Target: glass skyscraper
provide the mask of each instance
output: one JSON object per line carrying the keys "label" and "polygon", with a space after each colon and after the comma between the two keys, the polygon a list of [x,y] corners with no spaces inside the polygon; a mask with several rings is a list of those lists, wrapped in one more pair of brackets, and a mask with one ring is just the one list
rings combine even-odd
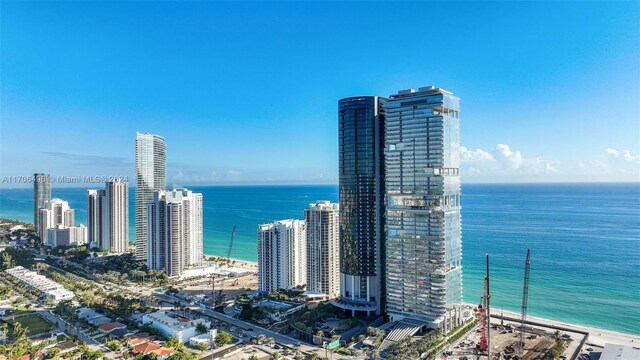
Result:
{"label": "glass skyscraper", "polygon": [[154,201],[154,192],[164,190],[166,186],[166,147],[164,138],[158,135],[143,133],[137,133],[135,148],[136,174],[135,209],[136,231],[136,256],[138,260],[147,261],[147,203]]}
{"label": "glass skyscraper", "polygon": [[39,173],[35,173],[33,181],[34,181],[34,229],[38,232],[40,228],[39,219],[39,213],[40,209],[44,208],[47,201],[51,200],[51,185],[50,181],[51,176],[49,174]]}
{"label": "glass skyscraper", "polygon": [[449,312],[462,302],[460,186],[459,167],[460,163],[459,144],[459,99],[450,92],[430,86],[412,90],[403,90],[391,96],[385,105],[385,138],[384,151],[386,210],[385,216],[386,282],[386,310],[392,321],[407,318],[428,322],[433,327],[439,327]]}
{"label": "glass skyscraper", "polygon": [[383,222],[384,169],[383,164],[384,98],[373,96],[343,98],[338,103],[339,131],[340,250],[340,297],[331,303],[354,314],[358,312],[365,315],[380,314],[384,311],[384,285]]}

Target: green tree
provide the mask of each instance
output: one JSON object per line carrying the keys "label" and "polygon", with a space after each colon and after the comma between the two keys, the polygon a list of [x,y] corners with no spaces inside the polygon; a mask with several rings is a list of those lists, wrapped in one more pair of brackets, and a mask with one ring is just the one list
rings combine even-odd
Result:
{"label": "green tree", "polygon": [[118,351],[120,348],[120,343],[116,340],[111,340],[106,343],[106,347],[110,349],[112,351]]}
{"label": "green tree", "polygon": [[207,332],[207,328],[205,324],[203,323],[198,323],[195,328],[198,333],[201,334],[205,333]]}
{"label": "green tree", "polygon": [[166,346],[170,348],[175,348],[180,342],[174,337],[169,337],[165,343],[165,347]]}
{"label": "green tree", "polygon": [[216,337],[215,338],[215,343],[219,346],[221,346],[230,343],[232,340],[232,336],[230,333],[223,331],[219,333],[218,333]]}
{"label": "green tree", "polygon": [[32,347],[28,337],[28,329],[22,326],[22,323],[17,322],[12,325],[11,333],[10,337],[14,342],[9,349],[9,357],[18,357],[30,353]]}
{"label": "green tree", "polygon": [[259,359],[257,355],[255,354],[251,354],[248,359],[249,360],[257,360]]}
{"label": "green tree", "polygon": [[198,348],[199,349],[201,353],[208,349],[208,347],[207,343],[203,342],[201,343],[199,343]]}
{"label": "green tree", "polygon": [[4,251],[0,257],[0,267],[3,269],[7,269],[11,268],[15,266],[15,262],[10,254],[6,251]]}

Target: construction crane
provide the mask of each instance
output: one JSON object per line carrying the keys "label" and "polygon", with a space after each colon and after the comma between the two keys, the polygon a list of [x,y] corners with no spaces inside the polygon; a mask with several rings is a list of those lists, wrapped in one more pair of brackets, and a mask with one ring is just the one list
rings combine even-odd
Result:
{"label": "construction crane", "polygon": [[486,274],[484,279],[484,283],[483,296],[481,299],[481,304],[478,306],[479,316],[481,327],[481,335],[480,340],[477,346],[478,350],[487,352],[488,359],[491,359],[490,352],[490,300],[489,275],[489,254],[486,254]]}
{"label": "construction crane", "polygon": [[528,249],[525,263],[524,282],[523,288],[522,309],[521,319],[520,350],[520,358],[522,359],[524,355],[525,341],[525,322],[527,313],[528,295],[529,287],[530,265],[530,249]]}
{"label": "construction crane", "polygon": [[232,249],[234,240],[236,233],[236,226],[234,225],[231,236],[228,249],[227,262],[229,264],[231,263],[231,259],[230,261]]}
{"label": "construction crane", "polygon": [[[227,258],[227,264],[229,265],[231,262],[230,258],[234,240],[236,233],[236,225],[234,225],[229,243]],[[215,275],[212,275],[212,306],[215,310],[215,300],[216,299],[215,292]],[[235,282],[234,285],[236,285]]]}

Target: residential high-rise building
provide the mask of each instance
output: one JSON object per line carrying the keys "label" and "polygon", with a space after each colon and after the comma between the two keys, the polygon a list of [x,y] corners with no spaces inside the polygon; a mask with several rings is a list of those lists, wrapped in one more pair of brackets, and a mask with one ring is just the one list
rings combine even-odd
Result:
{"label": "residential high-rise building", "polygon": [[330,299],[339,296],[340,291],[339,246],[339,205],[328,201],[318,201],[314,204],[310,204],[309,208],[305,210],[306,237],[307,255],[307,290],[327,295]]}
{"label": "residential high-rise building", "polygon": [[105,199],[106,195],[106,190],[95,190],[91,189],[87,191],[88,198],[87,205],[87,226],[88,232],[87,241],[90,247],[93,248],[105,249],[104,242],[103,232],[106,228],[104,224],[107,213],[105,209],[106,203]]}
{"label": "residential high-rise building", "polygon": [[139,260],[144,261],[148,260],[147,245],[148,238],[147,233],[147,203],[154,201],[154,192],[166,189],[166,145],[163,137],[157,135],[145,133],[137,133],[135,149],[136,173],[135,211],[136,231],[136,255]]}
{"label": "residential high-rise building", "polygon": [[46,201],[44,207],[39,212],[39,221],[38,219],[39,226],[38,233],[44,245],[55,246],[47,237],[47,230],[51,228],[58,228],[59,226],[66,227],[71,227],[75,225],[75,214],[74,210],[70,208],[68,202],[55,198],[48,201]]}
{"label": "residential high-rise building", "polygon": [[105,183],[105,190],[88,190],[87,212],[88,234],[88,239],[90,246],[94,247],[114,253],[123,253],[128,251],[129,239],[129,235],[128,184],[117,178],[113,180]]}
{"label": "residential high-rise building", "polygon": [[39,213],[40,209],[44,208],[47,201],[51,200],[51,192],[50,175],[42,173],[34,173],[34,229],[39,232],[40,227],[39,222]]}
{"label": "residential high-rise building", "polygon": [[164,269],[169,276],[180,276],[185,268],[202,264],[203,259],[202,214],[202,194],[192,192],[186,189],[175,189],[171,191],[160,190],[154,193],[153,201],[147,204],[147,226],[148,230],[147,249],[147,263],[149,268],[158,270]]}
{"label": "residential high-rise building", "polygon": [[404,90],[390,97],[385,106],[385,140],[386,246],[386,311],[392,320],[413,319],[423,321],[433,327],[441,327],[443,323],[462,301],[461,230],[460,202],[459,99],[446,90],[430,86],[412,90]]}
{"label": "residential high-rise building", "polygon": [[77,226],[73,226],[65,227],[61,225],[56,226],[58,227],[47,229],[47,240],[51,246],[55,247],[58,246],[79,246],[83,245],[87,243],[87,228],[83,225]]}
{"label": "residential high-rise building", "polygon": [[375,96],[365,96],[341,99],[338,104],[339,132],[339,175],[340,209],[339,213],[340,229],[340,299],[331,303],[353,313],[360,312],[366,315],[381,314],[384,310],[384,249],[383,245],[384,181],[383,147],[384,137],[384,104],[386,99]]}
{"label": "residential high-rise building", "polygon": [[128,251],[129,241],[129,200],[128,183],[122,181],[118,177],[112,181],[106,182],[105,197],[105,205],[107,209],[107,214],[104,225],[106,229],[106,234],[105,238],[106,242],[104,249],[114,253],[124,253]]}
{"label": "residential high-rise building", "polygon": [[288,289],[307,284],[307,267],[306,228],[304,220],[279,220],[273,223],[258,225],[258,257],[259,277],[258,290],[264,292],[276,291],[282,289]]}

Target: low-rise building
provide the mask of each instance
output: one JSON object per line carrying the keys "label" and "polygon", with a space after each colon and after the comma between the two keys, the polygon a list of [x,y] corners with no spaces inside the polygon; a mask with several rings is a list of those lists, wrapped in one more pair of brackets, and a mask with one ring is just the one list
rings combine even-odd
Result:
{"label": "low-rise building", "polygon": [[127,325],[117,322],[110,322],[99,325],[98,328],[101,332],[108,333],[118,329],[125,329]]}
{"label": "low-rise building", "polygon": [[307,304],[300,304],[289,302],[283,302],[271,300],[263,300],[254,305],[257,307],[261,307],[265,309],[269,317],[270,318],[275,321],[281,321],[290,315],[305,308]]}
{"label": "low-rise building", "polygon": [[143,333],[138,333],[131,336],[129,340],[129,346],[134,347],[147,343],[156,339],[156,336],[145,332],[141,332]]}
{"label": "low-rise building", "polygon": [[66,227],[59,224],[56,228],[47,228],[47,239],[49,245],[54,247],[61,246],[79,246],[83,245],[87,243],[87,229],[84,225],[76,226],[70,226]]}
{"label": "low-rise building", "polygon": [[165,338],[174,337],[181,343],[185,343],[192,337],[198,335],[196,328],[198,324],[203,324],[208,328],[210,327],[210,323],[204,319],[197,319],[191,320],[173,313],[162,311],[151,313],[143,315],[143,323],[148,324],[159,331]]}
{"label": "low-rise building", "polygon": [[155,354],[156,358],[161,360],[167,358],[172,354],[172,350],[164,347],[152,341],[148,342],[139,345],[132,348],[132,353],[137,356],[138,354],[142,355]]}
{"label": "low-rise building", "polygon": [[87,320],[95,319],[101,317],[105,316],[101,314],[90,308],[82,307],[84,308],[81,308],[77,309],[77,313],[78,317]]}
{"label": "low-rise building", "polygon": [[0,316],[4,316],[8,313],[13,310],[13,307],[10,305],[0,305]]}
{"label": "low-rise building", "polygon": [[215,339],[217,335],[217,329],[213,329],[208,332],[203,334],[192,337],[189,340],[189,344],[195,347],[199,347],[199,345],[203,343],[207,345],[207,349],[209,349],[215,347]]}
{"label": "low-rise building", "polygon": [[17,266],[13,268],[5,270],[6,273],[24,284],[41,292],[46,297],[56,302],[73,299],[74,293],[66,289],[61,285],[45,277],[27,269],[21,266]]}
{"label": "low-rise building", "polygon": [[69,340],[58,343],[52,348],[57,348],[60,350],[60,354],[65,354],[78,348],[78,345],[74,342],[70,340]]}
{"label": "low-rise building", "polygon": [[90,325],[97,326],[99,326],[106,323],[112,322],[112,319],[108,317],[103,316],[99,316],[101,317],[94,318],[87,321]]}

